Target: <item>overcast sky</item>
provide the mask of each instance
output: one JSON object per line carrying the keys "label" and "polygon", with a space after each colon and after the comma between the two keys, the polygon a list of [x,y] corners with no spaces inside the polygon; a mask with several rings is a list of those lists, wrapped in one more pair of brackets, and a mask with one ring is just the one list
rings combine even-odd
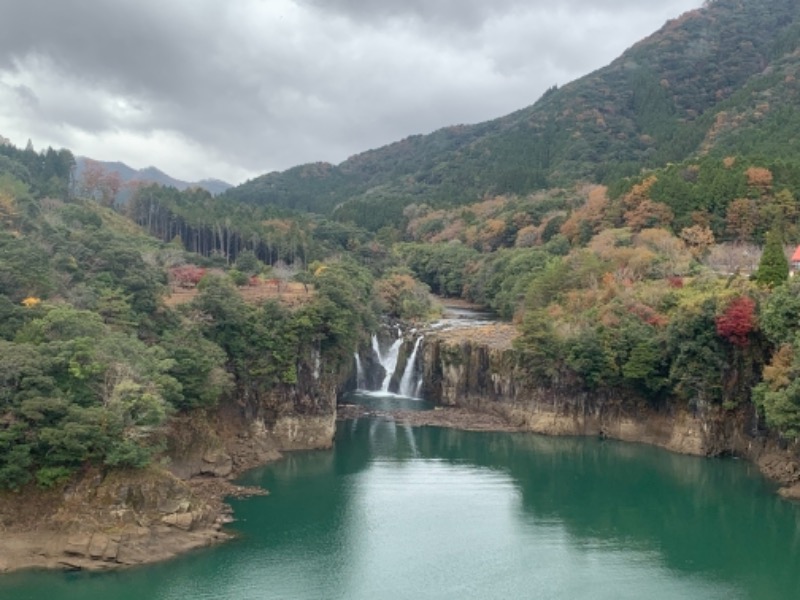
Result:
{"label": "overcast sky", "polygon": [[235,184],[265,172],[321,160],[337,163],[356,153],[448,125],[486,121],[531,104],[550,86],[565,84],[611,61],[629,46],[687,10],[701,6],[700,0],[23,0],[0,0],[0,133],[22,148],[30,137],[37,150],[50,145],[101,160],[120,160],[136,168],[154,165],[176,177],[192,181],[213,176]]}

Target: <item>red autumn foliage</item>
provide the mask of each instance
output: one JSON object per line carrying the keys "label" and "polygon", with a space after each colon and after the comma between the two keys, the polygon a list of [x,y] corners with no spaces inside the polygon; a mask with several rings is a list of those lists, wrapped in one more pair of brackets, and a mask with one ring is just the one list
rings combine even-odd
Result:
{"label": "red autumn foliage", "polygon": [[204,268],[193,265],[186,265],[170,269],[170,277],[173,282],[180,287],[189,288],[195,287],[206,273],[206,269]]}
{"label": "red autumn foliage", "polygon": [[733,300],[728,306],[723,313],[716,318],[716,328],[717,334],[736,346],[743,347],[747,346],[749,342],[748,335],[756,328],[755,307],[755,302],[750,297],[742,296]]}

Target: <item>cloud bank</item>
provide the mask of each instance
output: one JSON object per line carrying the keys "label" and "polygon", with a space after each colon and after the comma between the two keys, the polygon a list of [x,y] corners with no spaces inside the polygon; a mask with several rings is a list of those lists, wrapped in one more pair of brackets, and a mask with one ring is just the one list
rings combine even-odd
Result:
{"label": "cloud bank", "polygon": [[50,144],[101,160],[121,160],[137,168],[154,165],[176,177],[189,180],[216,177],[236,183],[265,172],[319,160],[337,163],[353,154],[418,133],[426,133],[445,126],[493,119],[533,103],[550,85],[562,85],[604,65],[668,20],[700,5],[702,0],[663,0],[657,4],[631,0],[493,0],[229,0],[139,0],[135,3],[94,0],[6,0],[0,25],[0,133],[20,146],[32,138],[37,148]]}

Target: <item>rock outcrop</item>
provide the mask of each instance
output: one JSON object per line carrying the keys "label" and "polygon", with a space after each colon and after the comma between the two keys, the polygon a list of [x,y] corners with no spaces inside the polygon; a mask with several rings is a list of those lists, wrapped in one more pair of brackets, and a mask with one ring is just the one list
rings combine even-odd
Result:
{"label": "rock outcrop", "polygon": [[312,359],[311,367],[300,365],[298,384],[281,386],[261,395],[245,389],[212,411],[198,411],[173,418],[167,436],[168,448],[163,465],[141,470],[104,472],[99,469],[84,472],[59,489],[43,490],[31,485],[18,492],[0,492],[0,572],[32,567],[104,570],[159,561],[192,549],[231,538],[222,526],[232,519],[224,498],[267,492],[233,485],[229,480],[241,471],[281,457],[280,451],[331,447],[335,430],[336,395],[342,378],[334,374],[321,374]]}
{"label": "rock outcrop", "polygon": [[753,407],[730,410],[717,406],[697,411],[675,405],[659,409],[633,397],[609,397],[574,388],[536,385],[518,365],[509,340],[487,337],[483,340],[481,331],[467,331],[463,335],[429,336],[424,347],[424,396],[442,406],[463,408],[500,417],[514,429],[552,435],[591,435],[656,445],[675,452],[704,456],[735,455],[755,462],[765,475],[782,485],[780,492],[784,497],[800,499],[800,461],[796,448],[786,446],[757,427]]}
{"label": "rock outcrop", "polygon": [[231,537],[220,529],[228,519],[222,497],[248,492],[227,482],[221,487],[183,481],[162,469],[153,468],[134,472],[113,471],[105,475],[98,471],[87,472],[61,490],[26,489],[21,493],[3,493],[0,497],[3,530],[0,540],[1,571],[34,566],[102,570],[166,559],[189,549],[210,544]]}

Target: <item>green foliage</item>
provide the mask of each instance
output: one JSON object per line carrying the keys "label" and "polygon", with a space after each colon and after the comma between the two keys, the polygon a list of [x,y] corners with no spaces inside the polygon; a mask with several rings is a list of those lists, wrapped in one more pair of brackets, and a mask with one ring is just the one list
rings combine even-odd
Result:
{"label": "green foliage", "polygon": [[761,384],[754,389],[753,395],[755,403],[765,415],[767,424],[781,432],[785,436],[792,438],[800,438],[800,380],[795,379],[787,386],[778,390],[771,390],[767,385]]}
{"label": "green foliage", "polygon": [[520,330],[521,334],[514,342],[514,347],[518,352],[518,360],[523,370],[535,384],[545,386],[553,383],[557,380],[562,365],[565,349],[563,341],[557,334],[553,325],[553,321],[543,310],[529,310],[525,314]]}
{"label": "green foliage", "polygon": [[399,244],[397,249],[408,265],[420,280],[429,286],[434,293],[444,296],[462,296],[467,278],[466,271],[471,262],[477,259],[479,252],[459,243],[448,243],[446,244]]}
{"label": "green foliage", "polygon": [[186,323],[177,329],[168,331],[162,337],[161,346],[173,362],[168,372],[180,385],[180,392],[170,402],[177,408],[184,410],[215,405],[220,398],[232,391],[232,382],[229,373],[225,370],[226,356],[222,348],[205,338],[197,327]]}
{"label": "green foliage", "polygon": [[50,488],[62,483],[72,475],[73,471],[70,469],[63,466],[57,466],[55,467],[44,467],[36,471],[36,481],[40,487]]}
{"label": "green foliage", "polygon": [[783,250],[783,245],[780,234],[774,231],[770,231],[767,235],[767,239],[763,254],[757,270],[754,277],[759,284],[771,287],[779,286],[788,280],[789,273],[789,268],[788,261]]}
{"label": "green foliage", "polygon": [[541,309],[559,300],[563,295],[571,290],[585,287],[598,280],[608,269],[608,265],[594,254],[588,251],[582,251],[573,254],[564,259],[550,262],[542,272],[532,280],[527,290],[526,301],[527,307],[532,310]]}
{"label": "green foliage", "polygon": [[180,192],[174,189],[151,185],[140,189],[133,195],[127,207],[128,215],[150,234],[166,243],[179,243],[185,250],[204,256],[208,266],[226,266],[242,257],[239,269],[248,274],[261,271],[259,263],[272,266],[279,262],[290,264],[306,264],[320,257],[338,243],[345,247],[351,237],[360,234],[354,227],[338,226],[347,231],[345,240],[338,238],[339,230],[332,236],[328,222],[318,222],[306,214],[297,214],[270,206],[252,206],[240,203],[232,203],[220,197],[214,197],[204,190],[192,189]]}
{"label": "green foliage", "polygon": [[770,342],[776,346],[792,342],[796,333],[800,328],[800,280],[793,278],[787,284],[776,287],[761,305],[759,313],[759,323],[762,330]]}
{"label": "green foliage", "polygon": [[237,270],[248,276],[259,274],[265,269],[266,265],[261,261],[258,258],[252,250],[247,250],[240,252],[236,259],[235,266]]}
{"label": "green foliage", "polygon": [[32,450],[31,444],[26,443],[24,425],[18,424],[0,430],[0,488],[17,489],[27,483],[31,478],[30,468],[33,463]]}
{"label": "green foliage", "polygon": [[12,145],[0,144],[0,176],[7,174],[21,181],[31,188],[34,195],[38,198],[47,196],[64,198],[68,196],[74,168],[76,163],[73,155],[69,150],[63,149],[57,151],[50,147],[38,153],[31,147],[21,150]]}
{"label": "green foliage", "polygon": [[566,365],[581,378],[586,388],[590,390],[595,390],[614,383],[615,375],[611,358],[607,353],[600,332],[593,328],[587,328],[578,335],[570,339],[566,359]]}
{"label": "green foliage", "polygon": [[667,380],[662,371],[665,360],[665,353],[655,336],[653,338],[641,340],[633,346],[627,360],[622,368],[622,374],[625,379],[641,387],[648,393],[660,393],[666,385]]}
{"label": "green foliage", "polygon": [[169,373],[172,362],[161,348],[147,346],[136,338],[110,329],[96,313],[61,305],[44,309],[44,314],[31,320],[20,329],[14,342],[0,342],[0,444],[5,444],[7,458],[0,466],[0,487],[17,487],[29,480],[32,469],[41,485],[53,485],[86,461],[122,465],[118,456],[138,456],[137,465],[146,463],[159,446],[158,431],[169,411],[168,399],[175,397],[182,386]]}
{"label": "green foliage", "polygon": [[0,230],[0,295],[5,295],[11,302],[18,303],[27,296],[46,297],[52,292],[54,286],[52,274],[47,255],[41,247],[27,238],[19,239]]}
{"label": "green foliage", "polygon": [[34,308],[25,308],[21,305],[14,304],[6,295],[0,295],[0,339],[11,340],[16,336],[18,330],[26,323],[28,319],[34,317],[39,311]]}
{"label": "green foliage", "polygon": [[352,351],[364,332],[374,330],[375,322],[373,295],[373,278],[367,269],[348,261],[340,261],[328,265],[316,274],[315,283],[319,296],[315,311],[320,323],[321,348],[335,358],[334,365],[344,360],[350,360]]}
{"label": "green foliage", "polygon": [[376,282],[377,293],[380,303],[381,313],[405,320],[420,320],[429,317],[433,311],[429,287],[417,281],[411,275],[400,273],[393,273]]}
{"label": "green foliage", "polygon": [[[52,487],[88,463],[113,468],[140,468],[165,448],[163,427],[173,412],[213,408],[223,397],[268,398],[273,388],[301,384],[300,372],[317,370],[317,362],[333,372],[374,324],[373,277],[369,271],[394,260],[357,228],[320,221],[320,236],[311,240],[312,223],[308,219],[262,222],[267,212],[226,211],[203,196],[153,189],[134,200],[133,208],[157,217],[149,226],[158,232],[164,215],[183,215],[179,230],[186,244],[202,245],[211,260],[236,259],[242,277],[264,270],[263,258],[301,263],[314,253],[350,248],[357,260],[345,258],[329,262],[314,274],[303,272],[304,282],[316,288],[309,302],[292,311],[272,302],[259,306],[246,305],[227,276],[207,275],[199,284],[200,295],[178,315],[161,305],[166,279],[159,262],[171,265],[186,258],[172,246],[164,249],[119,215],[97,204],[65,198],[42,201],[30,195],[26,186],[0,173],[0,213],[0,488],[18,488],[33,480]],[[333,231],[346,234],[345,238],[324,237]],[[197,198],[201,206],[188,205]]]}
{"label": "green foliage", "polygon": [[[312,355],[317,351],[327,368],[333,370],[350,357],[360,338],[375,327],[372,295],[373,279],[366,269],[350,261],[340,261],[319,266],[312,278],[316,293],[314,301],[292,312],[275,302],[267,302],[260,306],[252,306],[244,303],[228,278],[208,274],[201,282],[200,292],[191,305],[203,315],[198,328],[205,338],[224,351],[227,371],[232,375],[236,393],[243,396],[265,393],[280,386],[297,384],[299,371],[312,363]],[[175,402],[182,408],[207,405],[215,399],[211,391],[230,392],[230,381],[216,360],[221,357],[209,343],[197,345],[196,351],[213,360],[205,362],[193,352],[181,350],[185,335],[197,335],[183,332],[165,335],[165,345],[177,362],[170,370],[183,385],[183,397]]]}
{"label": "green foliage", "polygon": [[798,360],[800,345],[800,339],[797,328],[794,328],[795,335],[791,342],[783,344],[776,349],[769,364],[764,368],[763,381],[756,386],[753,391],[753,400],[763,414],[768,425],[778,430],[783,436],[796,438],[800,436],[800,382],[800,364]]}
{"label": "green foliage", "polygon": [[507,319],[512,318],[523,301],[531,281],[545,269],[553,257],[541,249],[531,248],[529,249],[502,249],[487,256],[469,276],[466,293],[470,300],[489,307],[501,317]]}
{"label": "green foliage", "polygon": [[699,304],[693,304],[682,307],[678,313],[671,321],[667,329],[667,350],[671,360],[669,375],[669,381],[676,396],[693,406],[703,407],[723,402],[722,374],[726,364],[726,353],[721,341],[716,335],[715,323],[716,305],[713,299],[705,299]]}
{"label": "green foliage", "polygon": [[234,285],[239,286],[243,286],[248,285],[249,281],[249,276],[245,273],[236,269],[232,269],[227,273]]}

